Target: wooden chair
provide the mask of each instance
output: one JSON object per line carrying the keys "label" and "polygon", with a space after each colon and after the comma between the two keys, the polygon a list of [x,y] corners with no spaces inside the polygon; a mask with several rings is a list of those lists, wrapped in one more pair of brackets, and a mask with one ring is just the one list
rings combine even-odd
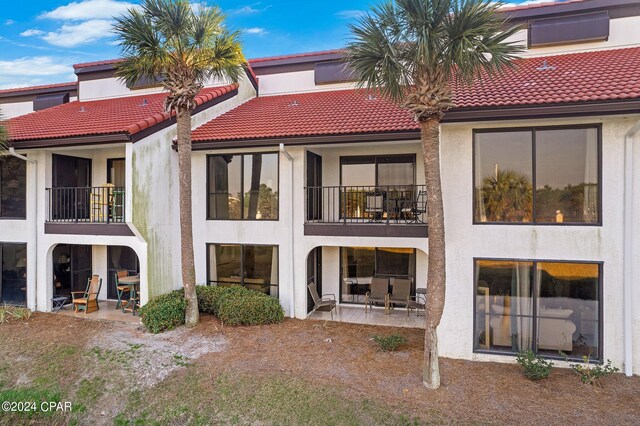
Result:
{"label": "wooden chair", "polygon": [[116,309],[122,308],[122,296],[126,293],[130,293],[131,289],[131,286],[127,284],[120,284],[119,281],[120,278],[128,277],[128,270],[121,270],[114,273],[115,275],[115,281],[117,293],[117,300]]}
{"label": "wooden chair", "polygon": [[326,310],[328,308],[331,316],[331,320],[333,320],[333,310],[337,308],[337,302],[334,294],[325,294],[321,297],[318,293],[317,288],[315,282],[311,282],[307,286],[311,296],[314,303],[314,307],[310,314],[311,314],[317,310],[320,309]]}
{"label": "wooden chair", "polygon": [[[88,281],[87,287],[85,291],[79,291],[71,292],[73,305],[74,305],[74,312],[84,311],[85,314],[99,310],[98,297],[102,283],[102,279],[97,275],[93,275]],[[76,297],[76,295],[81,295],[80,297]]]}
{"label": "wooden chair", "polygon": [[373,278],[371,282],[371,286],[370,291],[365,294],[365,312],[367,312],[367,307],[371,308],[374,303],[384,303],[385,313],[387,312],[389,307],[388,302],[389,293],[388,292],[388,288],[389,282],[387,278]]}

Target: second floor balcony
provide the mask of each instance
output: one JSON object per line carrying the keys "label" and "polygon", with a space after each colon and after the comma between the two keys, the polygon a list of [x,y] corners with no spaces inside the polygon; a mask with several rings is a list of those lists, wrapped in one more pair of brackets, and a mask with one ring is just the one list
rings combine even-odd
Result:
{"label": "second floor balcony", "polygon": [[386,236],[407,237],[427,237],[426,211],[427,209],[425,185],[385,185],[383,186],[322,186],[305,188],[305,235]]}
{"label": "second floor balcony", "polygon": [[[47,203],[48,207],[46,213],[46,229],[48,233],[70,233],[79,234],[93,233],[97,229],[105,230],[106,228],[87,227],[90,225],[119,225],[127,229],[125,213],[126,209],[125,202],[125,189],[108,184],[103,186],[85,187],[46,188]],[[128,233],[123,234],[114,229],[105,234],[109,235],[128,235]],[[77,227],[81,224],[85,227]],[[99,234],[106,232],[102,230]]]}

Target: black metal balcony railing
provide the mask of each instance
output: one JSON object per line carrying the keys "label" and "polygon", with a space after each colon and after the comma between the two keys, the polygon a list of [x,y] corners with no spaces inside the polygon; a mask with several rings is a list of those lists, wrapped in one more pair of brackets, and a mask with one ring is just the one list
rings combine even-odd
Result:
{"label": "black metal balcony railing", "polygon": [[124,188],[108,186],[98,187],[69,187],[47,188],[48,211],[47,222],[78,223],[125,223],[125,192]]}
{"label": "black metal balcony railing", "polygon": [[386,186],[337,186],[309,187],[305,188],[306,223],[381,224],[417,224],[422,225],[426,223],[426,191],[424,185],[388,185]]}

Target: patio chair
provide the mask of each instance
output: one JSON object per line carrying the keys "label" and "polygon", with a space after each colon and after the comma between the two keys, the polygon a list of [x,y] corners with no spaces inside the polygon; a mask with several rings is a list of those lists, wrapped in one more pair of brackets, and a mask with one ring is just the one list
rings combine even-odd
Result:
{"label": "patio chair", "polygon": [[388,287],[389,281],[385,278],[372,278],[371,284],[370,291],[365,294],[365,314],[367,311],[367,307],[371,308],[374,303],[383,303],[385,308],[385,314],[388,310],[388,300],[389,296],[388,291]]}
{"label": "patio chair", "polygon": [[426,191],[420,190],[417,194],[415,200],[409,200],[402,203],[401,210],[401,214],[404,218],[407,223],[424,223],[421,217],[426,211],[427,202],[426,199]]}
{"label": "patio chair", "polygon": [[381,220],[384,212],[383,207],[384,199],[383,195],[379,195],[372,193],[367,193],[365,200],[366,201],[365,208],[365,212],[368,214],[372,221],[377,221]]}
{"label": "patio chair", "polygon": [[[99,310],[98,297],[102,283],[102,279],[97,275],[93,275],[88,281],[87,287],[85,291],[79,291],[71,292],[73,305],[74,305],[74,312],[84,311],[85,314]],[[78,297],[75,295],[81,295]]]}
{"label": "patio chair", "polygon": [[415,296],[410,296],[407,305],[407,317],[411,316],[410,315],[410,311],[416,309],[416,316],[420,316],[420,310],[425,314],[426,304],[425,296],[420,294],[419,294]]}
{"label": "patio chair", "polygon": [[323,297],[319,296],[315,282],[311,282],[307,286],[311,296],[314,303],[314,307],[310,313],[311,314],[317,310],[320,309],[326,310],[328,308],[331,316],[331,320],[333,320],[333,310],[336,309],[337,311],[337,302],[334,294],[324,294],[321,296]]}
{"label": "patio chair", "polygon": [[400,305],[408,307],[410,299],[411,284],[411,280],[407,279],[400,279],[394,278],[392,281],[392,292],[388,299],[389,307],[390,309],[394,307],[394,305]]}
{"label": "patio chair", "polygon": [[120,278],[128,277],[128,270],[119,270],[121,271],[114,272],[115,276],[115,281],[117,293],[117,299],[116,310],[122,307],[123,297],[124,293],[130,293],[132,287],[128,284],[120,284],[119,281]]}

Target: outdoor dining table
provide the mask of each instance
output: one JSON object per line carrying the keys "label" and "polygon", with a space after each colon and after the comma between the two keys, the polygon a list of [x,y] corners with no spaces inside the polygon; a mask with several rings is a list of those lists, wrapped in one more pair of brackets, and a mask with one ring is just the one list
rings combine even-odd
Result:
{"label": "outdoor dining table", "polygon": [[118,279],[119,284],[123,284],[131,286],[130,294],[128,304],[127,302],[127,307],[123,306],[122,309],[123,313],[129,310],[135,315],[136,307],[138,301],[137,299],[139,291],[140,277],[138,276],[129,276],[127,277],[123,277]]}

